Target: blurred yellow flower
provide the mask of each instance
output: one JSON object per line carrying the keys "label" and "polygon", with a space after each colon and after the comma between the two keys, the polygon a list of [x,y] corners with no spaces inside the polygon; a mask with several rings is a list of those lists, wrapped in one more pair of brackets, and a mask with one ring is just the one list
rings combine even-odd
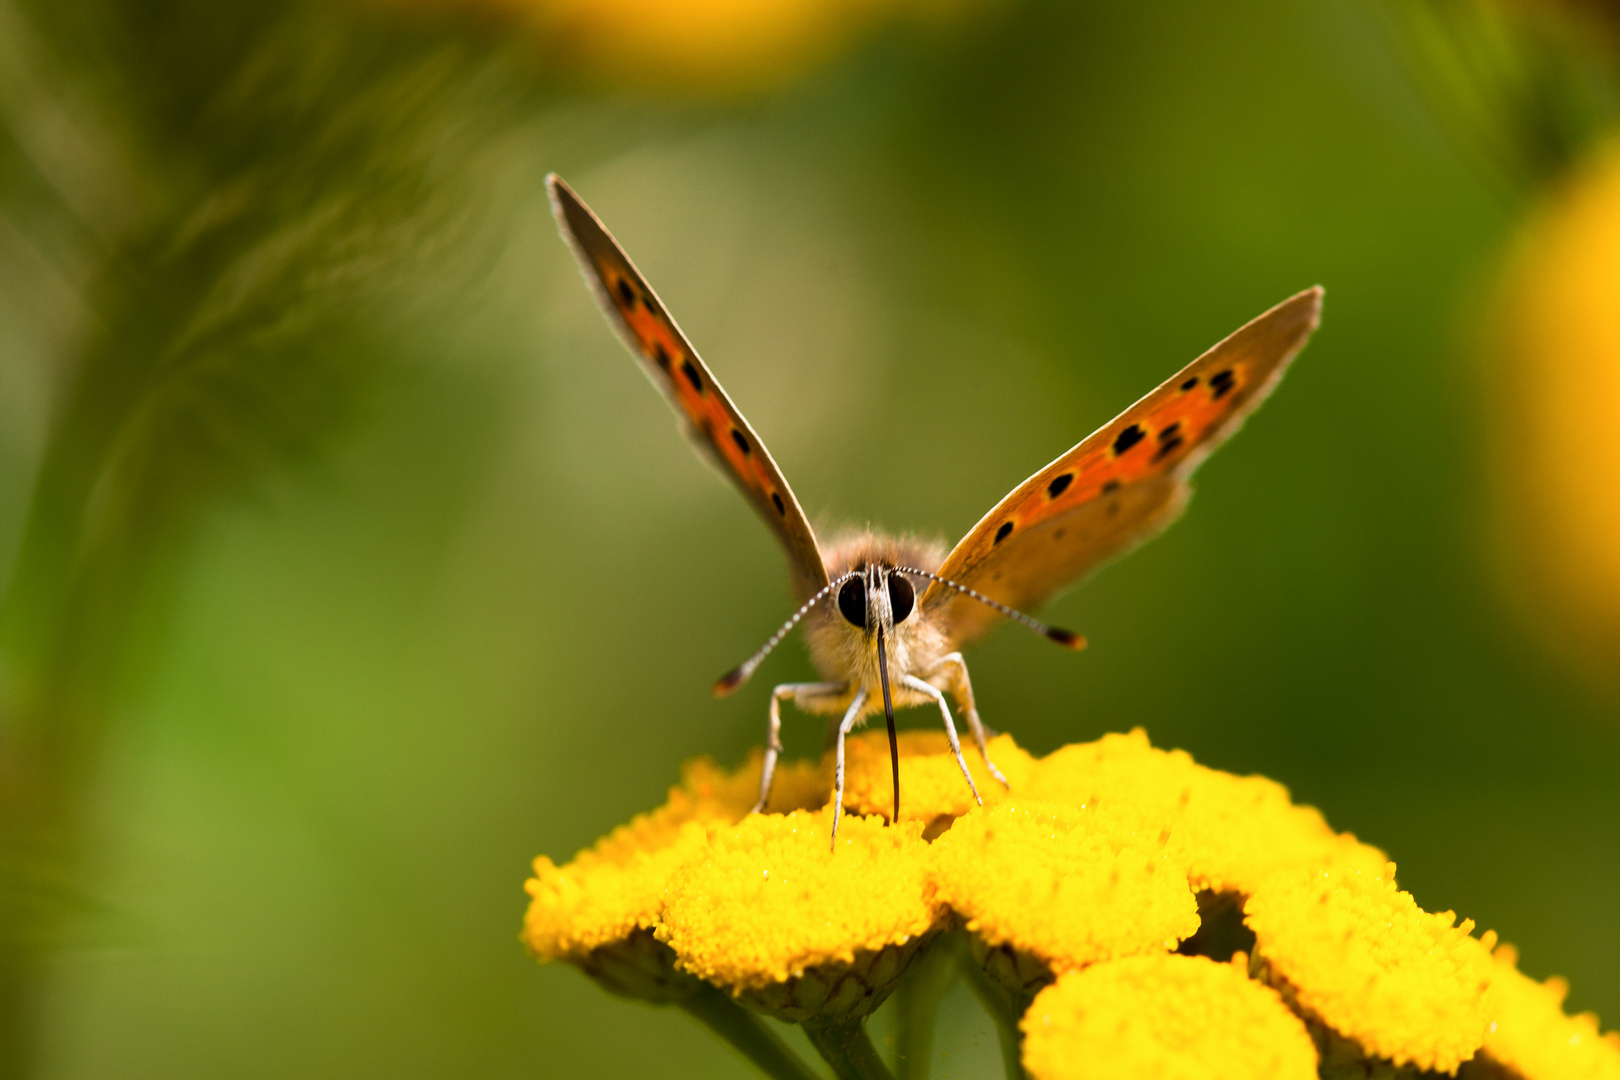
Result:
{"label": "blurred yellow flower", "polygon": [[621,85],[725,92],[780,84],[824,62],[861,37],[890,23],[945,23],[986,5],[982,0],[370,0],[385,6],[409,9],[449,9],[481,15],[532,28],[554,58],[567,67]]}
{"label": "blurred yellow flower", "polygon": [[563,867],[539,858],[523,937],[539,959],[573,962],[612,990],[656,1001],[680,1001],[693,985],[718,989],[756,1012],[799,1023],[839,1077],[882,1076],[882,1066],[861,1025],[942,932],[966,934],[974,979],[1005,991],[998,1020],[1021,1025],[1025,1067],[1035,1076],[1311,1076],[1317,1062],[1358,1075],[1399,1070],[1513,1069],[1524,1080],[1565,1075],[1620,1080],[1620,1039],[1599,1035],[1596,1019],[1563,1015],[1560,983],[1537,984],[1516,973],[1512,951],[1470,936],[1473,923],[1426,912],[1394,883],[1394,866],[1377,850],[1330,829],[1315,810],[1294,806],[1282,786],[1200,767],[1185,753],[1155,750],[1140,730],[1032,758],[1002,735],[992,749],[1013,782],[1010,794],[989,783],[985,807],[967,804],[945,740],[929,733],[901,740],[903,821],[892,825],[874,810],[889,808],[889,761],[882,731],[850,741],[847,816],[836,850],[828,851],[830,763],[783,765],[768,814],[743,816],[758,785],[759,755],[731,775],[704,761],[690,766],[664,806],[622,827]]}
{"label": "blurred yellow flower", "polygon": [[1510,945],[1502,944],[1495,949],[1491,975],[1495,1009],[1484,1047],[1491,1059],[1508,1067],[1523,1080],[1620,1080],[1620,1033],[1599,1034],[1597,1017],[1587,1012],[1570,1018],[1561,1007],[1568,985],[1557,977],[1540,984],[1516,971],[1517,953]]}
{"label": "blurred yellow flower", "polygon": [[1304,1025],[1269,988],[1248,979],[1245,969],[1199,957],[1159,953],[1098,964],[1063,976],[1037,996],[1022,1021],[1025,1065],[1034,1080],[1081,1080],[1085,1078],[1150,1077],[1163,1080],[1315,1080],[1318,1054]]}
{"label": "blurred yellow flower", "polygon": [[1611,681],[1620,668],[1620,443],[1611,436],[1620,425],[1620,142],[1597,154],[1550,198],[1525,231],[1506,279],[1499,332],[1503,373],[1497,390],[1494,457],[1501,514],[1511,556],[1509,580],[1558,641]]}

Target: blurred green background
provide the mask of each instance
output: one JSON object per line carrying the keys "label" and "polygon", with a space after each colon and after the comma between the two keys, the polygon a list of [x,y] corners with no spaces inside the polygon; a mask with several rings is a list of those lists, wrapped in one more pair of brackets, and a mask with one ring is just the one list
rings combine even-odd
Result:
{"label": "blurred green background", "polygon": [[[1,1075],[58,1078],[748,1076],[748,1066],[686,1016],[611,999],[569,967],[536,968],[517,941],[528,861],[572,852],[661,798],[687,756],[737,763],[762,738],[768,685],[810,673],[798,647],[783,648],[745,692],[716,702],[708,682],[752,651],[790,609],[782,558],[741,499],[699,462],[596,310],[550,220],[541,177],[558,170],[613,228],[772,449],[813,519],[958,536],[1007,490],[1233,328],[1304,286],[1327,286],[1324,326],[1274,398],[1202,471],[1191,512],[1167,534],[1048,609],[1093,642],[1078,657],[1007,629],[970,658],[985,719],[1037,752],[1135,726],[1217,768],[1267,774],[1394,859],[1421,906],[1471,917],[1520,947],[1524,971],[1571,979],[1570,1006],[1620,1020],[1620,701],[1557,657],[1507,601],[1491,551],[1485,351],[1498,266],[1522,219],[1608,117],[1603,80],[1543,42],[1525,47],[1576,92],[1459,95],[1445,19],[1419,27],[1371,0],[1121,3],[1008,0],[922,20],[839,13],[823,47],[769,77],[629,76],[512,14],[256,0],[3,0],[0,9],[0,544],[7,570],[0,640]],[[997,1060],[989,1026],[960,995],[942,1019],[943,1076],[984,1075]],[[817,752],[820,722],[790,715],[789,752]]]}

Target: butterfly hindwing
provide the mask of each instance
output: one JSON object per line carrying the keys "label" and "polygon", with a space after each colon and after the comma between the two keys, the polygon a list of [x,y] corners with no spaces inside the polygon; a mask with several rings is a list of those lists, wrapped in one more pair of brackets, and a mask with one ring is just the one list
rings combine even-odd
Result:
{"label": "butterfly hindwing", "polygon": [[805,598],[827,584],[828,578],[814,533],[796,498],[766,448],[674,322],[618,243],[590,210],[561,179],[553,175],[546,179],[554,214],[599,303],[648,376],[673,405],[698,451],[730,478],[778,536],[792,563],[795,589]]}
{"label": "butterfly hindwing", "polygon": [[[1212,450],[1233,433],[1269,393],[1318,323],[1322,290],[1316,287],[1294,296],[1233,333],[1102,428],[1017,487],[960,540],[938,573],[1015,608],[1034,609],[1094,567],[1150,538],[1176,518],[1191,492],[1186,479]],[[942,617],[950,640],[959,644],[986,630],[998,617],[988,609],[936,583],[925,592],[921,607]]]}

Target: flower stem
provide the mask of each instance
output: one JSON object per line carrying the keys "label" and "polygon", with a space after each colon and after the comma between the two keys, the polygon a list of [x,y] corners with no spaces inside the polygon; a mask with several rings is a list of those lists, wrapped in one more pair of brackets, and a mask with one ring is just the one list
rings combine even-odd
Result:
{"label": "flower stem", "polygon": [[948,948],[935,947],[921,957],[895,991],[895,1004],[897,1013],[896,1080],[928,1080],[938,1008],[957,971]]}
{"label": "flower stem", "polygon": [[829,1021],[807,1020],[802,1025],[807,1037],[840,1080],[893,1080],[891,1074],[880,1058],[866,1031],[863,1017],[850,1017],[841,1020]]}
{"label": "flower stem", "polygon": [[958,950],[958,960],[977,998],[995,1023],[1002,1054],[1006,1080],[1027,1080],[1021,1061],[1021,1035],[1018,1029],[1019,1018],[1028,1001],[1023,1002],[1023,1008],[1014,1002],[1007,990],[992,980],[967,949],[964,944]]}
{"label": "flower stem", "polygon": [[712,985],[705,985],[680,1002],[680,1006],[728,1042],[773,1080],[820,1080],[816,1072],[801,1060],[777,1034],[758,1016],[746,1010],[728,995]]}

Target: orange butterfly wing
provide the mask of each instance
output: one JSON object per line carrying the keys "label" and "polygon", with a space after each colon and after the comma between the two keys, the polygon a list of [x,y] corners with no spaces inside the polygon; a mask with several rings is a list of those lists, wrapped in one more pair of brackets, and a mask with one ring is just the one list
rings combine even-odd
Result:
{"label": "orange butterfly wing", "polygon": [[805,599],[829,582],[815,535],[796,498],[766,448],[674,322],[621,247],[592,212],[562,180],[553,174],[546,179],[555,218],[608,319],[641,363],[642,368],[683,419],[687,435],[706,458],[732,480],[780,539],[792,564],[795,589]]}
{"label": "orange butterfly wing", "polygon": [[[1318,324],[1323,291],[1319,287],[1297,294],[1236,331],[1102,428],[1012,491],[960,541],[937,573],[1015,608],[1034,609],[1099,564],[1149,539],[1176,518],[1192,492],[1186,478],[1267,397]],[[920,602],[925,613],[942,619],[949,639],[958,644],[980,635],[1000,616],[957,592],[933,582]]]}

